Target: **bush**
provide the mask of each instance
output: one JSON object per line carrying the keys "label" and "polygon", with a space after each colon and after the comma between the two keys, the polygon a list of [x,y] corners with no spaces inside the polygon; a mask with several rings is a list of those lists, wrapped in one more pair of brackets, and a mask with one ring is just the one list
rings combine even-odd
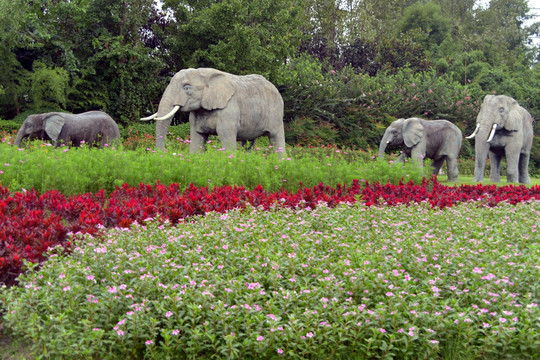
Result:
{"label": "bush", "polygon": [[464,86],[446,76],[441,76],[433,70],[416,73],[409,69],[403,69],[394,74],[379,73],[373,77],[356,73],[350,68],[324,73],[321,64],[310,58],[302,57],[288,64],[292,75],[284,80],[282,91],[286,112],[285,117],[287,140],[290,145],[300,144],[309,145],[334,144],[341,148],[352,147],[367,149],[377,147],[387,125],[396,118],[417,116],[428,119],[446,119],[456,124],[464,132],[473,131],[483,92],[476,85]]}
{"label": "bush", "polygon": [[22,124],[13,120],[1,120],[0,118],[0,132],[5,132],[10,134],[14,134],[17,132],[21,125]]}

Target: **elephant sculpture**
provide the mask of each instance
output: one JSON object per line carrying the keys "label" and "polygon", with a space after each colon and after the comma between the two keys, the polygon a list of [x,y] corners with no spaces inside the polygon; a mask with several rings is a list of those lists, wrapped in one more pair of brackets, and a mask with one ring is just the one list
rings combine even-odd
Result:
{"label": "elephant sculpture", "polygon": [[474,181],[479,182],[483,181],[487,155],[489,151],[490,167],[490,182],[500,182],[500,163],[505,155],[507,166],[507,182],[517,182],[525,184],[530,184],[529,169],[529,162],[531,149],[533,141],[533,119],[530,113],[518,104],[517,100],[505,95],[487,95],[484,99],[477,117],[475,130],[467,139],[475,138],[475,160]]}
{"label": "elephant sculpture", "polygon": [[458,177],[458,158],[462,142],[462,132],[457,126],[446,120],[425,120],[417,118],[411,118],[407,119],[399,119],[393,122],[386,130],[379,147],[379,157],[382,157],[388,145],[397,145],[403,148],[403,153],[399,156],[398,161],[403,161],[407,158],[411,158],[420,164],[423,164],[423,158],[429,158],[433,160],[433,174],[437,175],[444,161],[447,163],[447,173],[449,181],[457,181]]}
{"label": "elephant sculpture", "polygon": [[236,149],[237,141],[241,141],[244,146],[247,141],[253,141],[260,136],[268,136],[271,146],[277,151],[283,154],[285,150],[285,141],[283,119],[284,107],[282,98],[276,87],[262,76],[254,75],[238,76],[210,68],[188,68],[176,73],[165,90],[160,102],[157,113],[141,120],[156,120],[156,147],[164,150],[166,135],[172,118],[177,111],[189,112],[190,132],[190,153],[204,152],[204,147],[209,135],[217,135],[225,149],[231,151]]}
{"label": "elephant sculpture", "polygon": [[79,114],[73,114],[57,112],[34,114],[27,117],[18,131],[15,143],[16,146],[20,146],[23,139],[28,138],[29,140],[38,139],[52,141],[56,148],[63,145],[79,147],[83,142],[91,146],[95,146],[102,148],[106,145],[119,140],[120,134],[118,126],[114,120],[106,113],[99,111],[90,111]]}

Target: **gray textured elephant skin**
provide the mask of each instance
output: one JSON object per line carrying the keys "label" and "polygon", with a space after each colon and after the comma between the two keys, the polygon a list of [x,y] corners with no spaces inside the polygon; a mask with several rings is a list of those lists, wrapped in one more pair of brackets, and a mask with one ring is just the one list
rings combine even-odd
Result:
{"label": "gray textured elephant skin", "polygon": [[525,184],[530,184],[529,169],[529,162],[531,149],[533,141],[533,119],[530,113],[518,104],[516,100],[508,96],[502,95],[487,95],[482,104],[476,122],[476,129],[469,139],[475,138],[475,160],[474,181],[483,182],[487,156],[489,152],[490,166],[490,182],[500,182],[500,163],[503,157],[506,157],[507,169],[507,182],[517,182]]}
{"label": "gray textured elephant skin", "polygon": [[277,151],[283,154],[285,150],[285,141],[283,119],[284,106],[282,98],[275,86],[260,75],[238,76],[210,68],[183,69],[174,75],[162,96],[157,113],[141,120],[156,120],[156,147],[164,150],[166,135],[172,118],[177,110],[189,112],[190,132],[190,153],[197,153],[203,151],[209,135],[217,135],[225,149],[231,151],[236,149],[237,141],[243,142],[252,141],[261,136],[268,136],[271,146]]}
{"label": "gray textured elephant skin", "polygon": [[16,146],[20,146],[23,139],[27,138],[30,140],[39,139],[53,142],[54,146],[58,147],[63,145],[79,147],[83,141],[90,146],[96,146],[102,148],[106,145],[119,140],[120,134],[119,129],[115,121],[106,113],[99,111],[90,111],[79,114],[72,114],[57,112],[34,114],[27,117],[18,131],[15,143]]}
{"label": "gray textured elephant skin", "polygon": [[393,122],[386,130],[379,147],[379,157],[382,157],[388,145],[402,146],[403,152],[397,160],[402,162],[406,158],[410,158],[422,165],[425,158],[432,159],[433,173],[436,176],[445,160],[447,164],[448,181],[457,181],[458,177],[458,158],[462,142],[462,132],[457,126],[446,120],[425,120],[417,118],[411,118],[407,119],[399,119]]}

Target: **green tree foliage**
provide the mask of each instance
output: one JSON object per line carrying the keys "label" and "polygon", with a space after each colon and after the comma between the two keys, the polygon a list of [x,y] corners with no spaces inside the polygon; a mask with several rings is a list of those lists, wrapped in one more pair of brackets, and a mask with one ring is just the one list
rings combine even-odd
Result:
{"label": "green tree foliage", "polygon": [[38,110],[50,108],[48,109],[62,110],[66,108],[69,76],[66,70],[62,68],[50,68],[38,61],[34,61],[33,71],[30,75],[30,80],[31,84],[30,93],[33,107]]}
{"label": "green tree foliage", "polygon": [[[155,12],[153,0],[127,1],[97,0],[49,1],[44,0],[26,3],[16,0],[15,7],[20,15],[14,33],[21,33],[19,40],[3,46],[10,52],[7,58],[15,74],[8,82],[19,90],[3,96],[2,103],[14,102],[18,104],[4,110],[3,115],[12,116],[28,107],[38,111],[43,108],[49,108],[51,101],[68,111],[79,112],[94,109],[102,109],[110,113],[120,122],[134,121],[138,116],[141,108],[147,107],[156,93],[156,77],[163,66],[161,61],[150,56],[151,49],[144,45],[141,31]],[[11,1],[1,0],[2,8],[11,8]],[[30,103],[22,103],[21,98],[30,99]],[[43,98],[47,94],[57,100]],[[47,85],[53,86],[48,92]],[[57,90],[61,84],[62,91]]]}
{"label": "green tree foliage", "polygon": [[432,2],[424,3],[420,2],[405,9],[404,15],[399,22],[399,28],[401,32],[405,33],[413,31],[416,37],[416,41],[423,44],[425,49],[429,49],[437,45],[441,44],[444,39],[448,36],[450,28],[450,23],[449,18],[443,16],[440,6],[439,6]]}
{"label": "green tree foliage", "polygon": [[173,1],[165,1],[165,8],[171,12],[173,19],[163,34],[167,38],[163,41],[170,50],[169,54],[176,71],[186,67],[213,67],[237,74],[258,73],[273,79],[278,70],[295,51],[300,39],[300,15],[301,9],[297,0],[255,0],[251,1],[237,0],[211,1]]}

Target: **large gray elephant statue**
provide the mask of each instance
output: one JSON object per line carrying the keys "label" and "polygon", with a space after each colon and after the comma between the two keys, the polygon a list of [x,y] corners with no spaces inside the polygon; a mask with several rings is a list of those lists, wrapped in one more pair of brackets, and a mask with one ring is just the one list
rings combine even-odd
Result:
{"label": "large gray elephant statue", "polygon": [[120,135],[119,129],[115,121],[106,113],[99,111],[90,111],[79,114],[72,114],[57,112],[34,114],[27,117],[18,131],[15,143],[16,146],[20,146],[23,139],[28,138],[29,140],[38,139],[52,141],[56,147],[64,145],[79,147],[83,141],[90,146],[96,146],[102,148],[107,144],[111,144],[119,139]]}
{"label": "large gray elephant statue", "polygon": [[382,157],[388,145],[402,146],[403,152],[398,159],[398,161],[403,161],[407,158],[411,158],[420,164],[423,164],[423,158],[432,158],[433,174],[437,175],[444,161],[447,163],[447,173],[449,181],[457,181],[458,177],[458,158],[462,142],[462,132],[457,126],[446,120],[425,120],[417,118],[411,118],[407,119],[399,119],[393,122],[386,130],[379,147],[379,157]]}
{"label": "large gray elephant statue", "polygon": [[252,141],[261,136],[268,136],[271,146],[277,151],[283,153],[285,149],[285,141],[283,119],[284,106],[282,98],[276,87],[262,76],[258,75],[237,76],[211,68],[183,69],[174,75],[162,96],[157,113],[141,120],[156,120],[156,148],[164,149],[166,136],[172,118],[177,111],[189,112],[190,132],[190,153],[204,152],[204,147],[209,135],[217,135],[226,150],[235,150],[239,140],[244,144],[248,141]]}
{"label": "large gray elephant statue", "polygon": [[475,160],[474,181],[483,182],[487,155],[489,151],[490,167],[490,182],[500,182],[500,160],[505,156],[507,165],[507,182],[517,182],[525,184],[530,184],[529,169],[529,162],[531,149],[533,141],[533,119],[530,113],[518,104],[516,100],[508,96],[502,95],[487,95],[482,104],[476,122],[476,129],[467,139],[475,138]]}

